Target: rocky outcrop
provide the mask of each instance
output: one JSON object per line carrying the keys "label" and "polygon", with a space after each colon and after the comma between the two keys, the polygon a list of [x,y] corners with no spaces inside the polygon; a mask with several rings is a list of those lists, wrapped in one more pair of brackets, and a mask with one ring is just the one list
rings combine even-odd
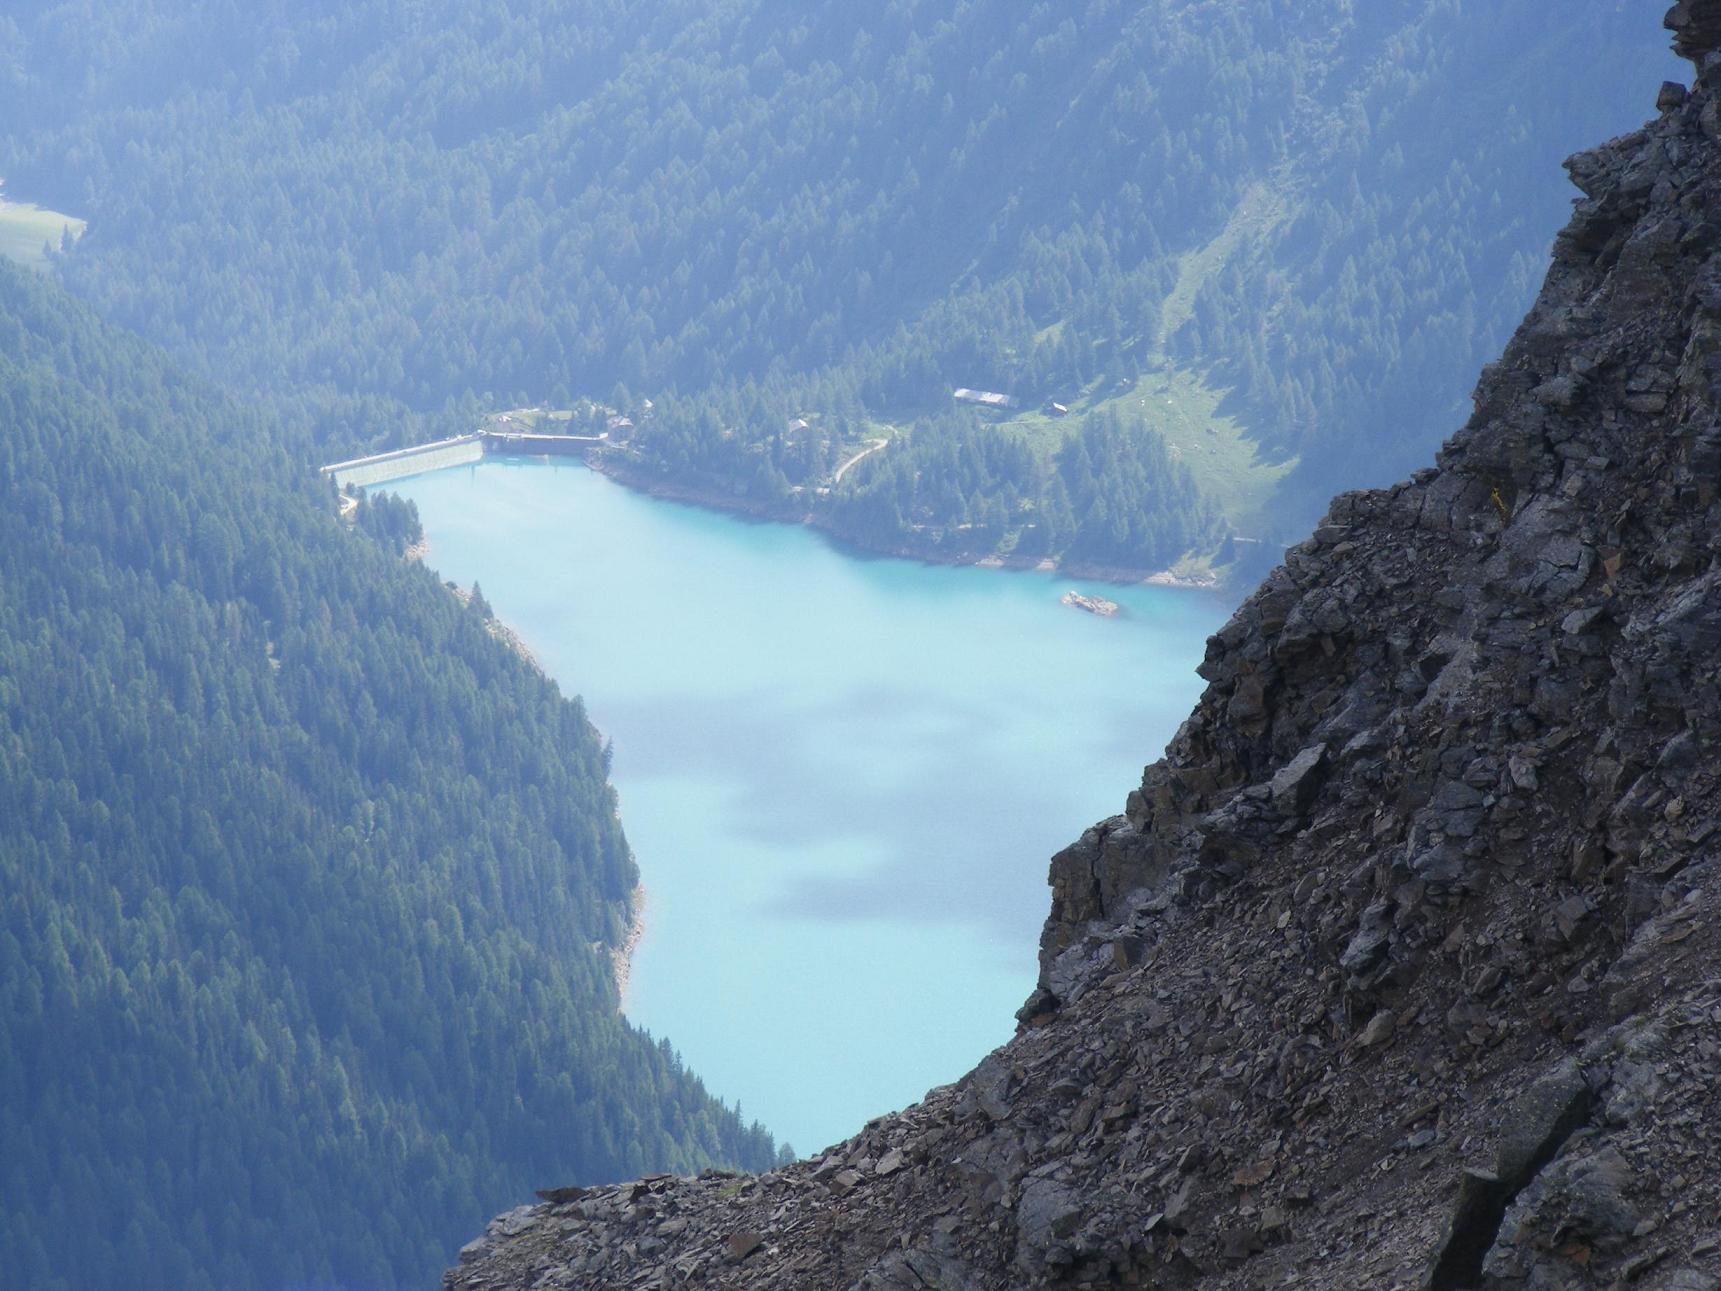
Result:
{"label": "rocky outcrop", "polygon": [[496,1222],[446,1278],[449,1288],[661,1287],[1010,1288],[1037,1286],[1721,1289],[1721,412],[1721,4],[1684,0],[1667,19],[1700,75],[1649,127],[1566,163],[1582,195],[1532,314],[1477,387],[1475,415],[1426,472],[1388,491],[1347,494],[1208,646],[1202,702],[1125,807],[1054,859],[1041,977],[1017,1037],[961,1080],[796,1167],[758,1178],[707,1176],[558,1193]]}
{"label": "rocky outcrop", "polygon": [[1702,65],[1703,56],[1721,47],[1721,0],[1680,0],[1669,11],[1666,18],[1666,26],[1675,33],[1674,47],[1680,55],[1697,63],[1700,71],[1705,70]]}
{"label": "rocky outcrop", "polygon": [[1070,590],[1061,597],[1061,603],[1069,607],[1077,608],[1100,617],[1116,617],[1122,608],[1117,603],[1105,598],[1086,595]]}

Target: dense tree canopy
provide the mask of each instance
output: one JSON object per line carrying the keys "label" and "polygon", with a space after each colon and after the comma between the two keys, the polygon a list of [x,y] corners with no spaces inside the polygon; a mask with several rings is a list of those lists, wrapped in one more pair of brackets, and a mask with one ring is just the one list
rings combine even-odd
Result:
{"label": "dense tree canopy", "polygon": [[950,555],[982,556],[1001,551],[1026,560],[1057,556],[1085,568],[1130,569],[1171,563],[1192,543],[1216,541],[1219,523],[1210,506],[1201,499],[1186,468],[1172,460],[1159,438],[1139,424],[1124,424],[1114,412],[1089,415],[1047,462],[1022,437],[959,415],[931,419],[895,449],[858,465],[857,483],[839,493],[831,510],[833,528],[877,543]]}
{"label": "dense tree canopy", "polygon": [[636,873],[617,818],[601,745],[581,709],[492,636],[485,621],[399,552],[418,526],[407,505],[369,502],[345,530],[330,496],[280,450],[268,420],[209,392],[22,273],[0,264],[0,1126],[0,1239],[9,1283],[41,1289],[426,1285],[487,1216],[544,1183],[773,1160],[770,1138],[712,1100],[672,1053],[620,1019],[608,955],[623,940]]}
{"label": "dense tree canopy", "polygon": [[[0,164],[17,189],[93,219],[62,273],[101,311],[278,400],[330,445],[382,445],[470,423],[481,408],[589,396],[629,405],[679,392],[686,415],[641,426],[632,466],[724,495],[816,488],[880,420],[905,429],[937,420],[960,385],[1089,409],[1160,354],[1224,393],[1266,455],[1303,459],[1277,523],[1305,524],[1313,496],[1409,470],[1460,421],[1472,374],[1523,310],[1564,205],[1553,167],[1566,151],[1638,121],[1664,65],[1655,23],[1610,0],[1563,6],[1553,21],[1543,0],[1269,0],[1094,0],[1000,6],[975,0],[894,0],[868,9],[777,0],[522,0],[235,4],[233,0],[107,0],[95,6],[32,0],[1,20]],[[783,427],[804,418],[829,433],[788,445]],[[1192,512],[1176,538],[1193,546],[1209,532]]]}
{"label": "dense tree canopy", "polygon": [[[1542,0],[1026,0],[889,0],[872,8],[772,0],[15,0],[0,17],[0,167],[11,193],[91,218],[84,240],[53,258],[54,274],[102,317],[167,346],[197,381],[15,272],[0,274],[0,1249],[24,1285],[163,1287],[422,1283],[484,1216],[542,1181],[771,1159],[769,1138],[709,1098],[669,1051],[620,1021],[608,968],[635,880],[595,736],[579,708],[496,641],[476,593],[466,608],[400,555],[417,534],[410,509],[373,499],[343,528],[307,462],[460,429],[499,406],[564,401],[635,421],[610,451],[617,469],[827,524],[868,545],[964,557],[996,552],[1140,569],[1221,545],[1240,493],[1208,459],[1167,447],[1179,393],[1195,385],[1270,458],[1301,460],[1285,495],[1250,522],[1282,538],[1332,489],[1400,474],[1459,422],[1473,372],[1521,313],[1565,204],[1553,168],[1564,152],[1636,122],[1665,63],[1653,21],[1611,0],[1549,8]],[[956,386],[1009,394],[1013,409],[957,408]]]}

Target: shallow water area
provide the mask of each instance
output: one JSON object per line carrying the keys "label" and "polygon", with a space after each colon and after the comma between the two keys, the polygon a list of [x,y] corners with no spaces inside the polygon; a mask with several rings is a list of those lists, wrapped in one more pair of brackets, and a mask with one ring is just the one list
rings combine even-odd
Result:
{"label": "shallow water area", "polygon": [[[622,817],[650,896],[625,1010],[635,1023],[669,1039],[710,1088],[805,1153],[816,1151],[961,1074],[1013,1032],[1013,1013],[1032,988],[1048,858],[1093,821],[1116,812],[1201,691],[1194,669],[1226,610],[1218,596],[1176,589],[1104,586],[1059,577],[854,557],[802,527],[754,523],[633,493],[576,463],[487,462],[388,485],[418,504],[430,545],[429,565],[466,587],[476,580],[495,609],[613,742]],[[1059,603],[1072,588],[1118,601],[1124,613],[1108,620]]]}

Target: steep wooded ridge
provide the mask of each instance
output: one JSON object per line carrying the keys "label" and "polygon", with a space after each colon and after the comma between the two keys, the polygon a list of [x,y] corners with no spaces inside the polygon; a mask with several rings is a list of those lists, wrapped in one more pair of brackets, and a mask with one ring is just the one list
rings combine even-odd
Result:
{"label": "steep wooded ridge", "polygon": [[[1335,489],[1388,482],[1422,462],[1461,415],[1471,377],[1523,314],[1562,208],[1552,187],[1529,181],[1565,152],[1626,127],[1627,89],[1671,61],[1617,0],[1580,0],[1549,24],[1544,0],[1095,0],[997,5],[977,0],[898,0],[870,9],[779,0],[298,0],[25,0],[0,12],[0,168],[14,192],[90,218],[89,232],[56,272],[104,315],[295,414],[332,457],[460,429],[500,406],[604,400],[639,423],[608,464],[630,481],[691,491],[705,501],[820,522],[867,546],[952,559],[997,553],[1149,570],[1222,541],[1216,511],[1244,536],[1299,535]],[[1254,461],[1254,447],[1278,463],[1301,457],[1294,496],[1264,507],[1278,474]],[[1004,392],[1022,403],[1012,414],[955,405],[956,386]],[[883,434],[891,443],[836,481],[836,469]],[[1108,451],[1100,461],[1078,440],[1087,426]]]}
{"label": "steep wooded ridge", "polygon": [[1699,84],[1663,88],[1657,122],[1567,162],[1582,196],[1533,311],[1476,389],[1474,415],[1428,470],[1389,490],[1346,494],[1209,645],[1206,696],[1126,808],[1055,859],[1041,980],[1016,1038],[951,1087],[790,1169],[758,1177],[650,1178],[619,1189],[568,1190],[497,1220],[445,1278],[452,1291],[574,1287],[1009,1288],[1044,1285],[1236,1288],[1721,1287],[1721,797],[1715,752],[1721,736],[1721,503],[1721,2],[1686,0],[1668,15]]}
{"label": "steep wooded ridge", "polygon": [[408,508],[367,502],[346,530],[328,488],[283,453],[273,421],[182,375],[148,345],[102,325],[57,287],[0,263],[0,1284],[39,1291],[425,1286],[482,1218],[550,1171],[613,1180],[651,1169],[774,1162],[770,1138],[709,1095],[669,1049],[619,1018],[609,952],[624,942],[637,874],[617,817],[604,751],[581,707],[517,657],[401,548],[417,526]]}

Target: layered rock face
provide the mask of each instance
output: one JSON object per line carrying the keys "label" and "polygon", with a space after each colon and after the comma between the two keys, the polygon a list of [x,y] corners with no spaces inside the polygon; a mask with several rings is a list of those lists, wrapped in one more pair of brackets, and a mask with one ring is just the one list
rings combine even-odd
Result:
{"label": "layered rock face", "polygon": [[1689,58],[1700,65],[1704,55],[1721,45],[1721,0],[1679,0],[1668,13],[1665,25],[1675,33],[1675,49],[1683,57]]}
{"label": "layered rock face", "polygon": [[445,1280],[459,1291],[584,1287],[915,1288],[1602,1288],[1721,1291],[1721,321],[1721,3],[1684,0],[1667,19],[1700,74],[1690,93],[1664,89],[1659,121],[1567,163],[1582,195],[1534,311],[1477,389],[1475,415],[1426,472],[1388,491],[1348,494],[1208,646],[1205,697],[1125,809],[1056,858],[1040,980],[1017,1037],[961,1080],[816,1157],[759,1179],[716,1175],[556,1193],[496,1221]]}

